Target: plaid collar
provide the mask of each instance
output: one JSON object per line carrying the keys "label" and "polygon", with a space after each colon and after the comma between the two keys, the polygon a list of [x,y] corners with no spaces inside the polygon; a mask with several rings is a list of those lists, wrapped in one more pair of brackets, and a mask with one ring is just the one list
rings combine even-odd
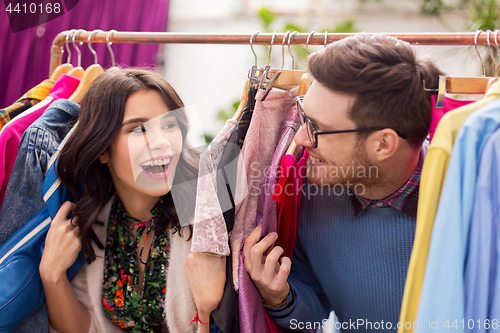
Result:
{"label": "plaid collar", "polygon": [[428,139],[426,139],[420,152],[419,161],[417,166],[414,172],[410,178],[402,187],[392,194],[380,200],[372,200],[364,198],[353,193],[351,195],[351,200],[353,205],[355,217],[359,215],[369,206],[376,208],[386,207],[390,206],[414,218],[416,217],[417,213],[419,191],[419,187],[423,163],[427,150],[429,142]]}

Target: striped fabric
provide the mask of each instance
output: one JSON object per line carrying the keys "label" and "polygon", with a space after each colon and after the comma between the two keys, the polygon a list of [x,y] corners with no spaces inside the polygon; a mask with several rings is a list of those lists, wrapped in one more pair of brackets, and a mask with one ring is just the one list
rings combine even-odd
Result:
{"label": "striped fabric", "polygon": [[36,104],[48,96],[55,82],[48,80],[44,80],[38,85],[27,92],[14,103],[10,106],[0,110],[0,129],[11,120],[10,114],[14,111],[24,107],[28,108]]}

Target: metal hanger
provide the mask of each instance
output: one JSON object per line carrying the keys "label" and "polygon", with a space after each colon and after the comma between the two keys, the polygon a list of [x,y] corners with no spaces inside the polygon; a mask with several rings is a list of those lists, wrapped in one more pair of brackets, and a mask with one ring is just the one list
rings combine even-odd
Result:
{"label": "metal hanger", "polygon": [[49,78],[49,80],[53,81],[53,82],[57,81],[62,74],[67,74],[72,68],[73,70],[73,66],[70,62],[71,58],[71,52],[68,45],[68,40],[71,33],[71,32],[66,35],[66,41],[65,46],[66,44],[66,50],[68,54],[66,63],[62,64],[55,68],[55,69]]}
{"label": "metal hanger", "polygon": [[76,36],[85,31],[86,30],[78,29],[80,30],[76,30],[72,36],[72,42],[75,49],[77,50],[78,54],[78,58],[77,67],[76,67],[69,71],[68,75],[70,75],[81,79],[82,78],[84,74],[84,70],[81,66],[81,53],[80,49],[76,46],[75,40]]}
{"label": "metal hanger", "polygon": [[106,40],[107,47],[111,55],[112,63],[112,67],[109,69],[114,69],[118,68],[116,65],[114,52],[113,51],[111,47],[112,44],[113,43],[109,41],[110,36],[116,32],[118,32],[115,30],[110,30],[107,35]]}
{"label": "metal hanger", "polygon": [[92,47],[90,41],[93,36],[99,32],[102,32],[102,30],[96,29],[89,35],[88,40],[88,45],[89,49],[94,56],[94,63],[86,69],[80,83],[74,93],[70,96],[69,100],[73,102],[78,104],[82,101],[85,94],[86,94],[94,80],[102,73],[104,72],[103,68],[98,63],[97,55],[96,51]]}

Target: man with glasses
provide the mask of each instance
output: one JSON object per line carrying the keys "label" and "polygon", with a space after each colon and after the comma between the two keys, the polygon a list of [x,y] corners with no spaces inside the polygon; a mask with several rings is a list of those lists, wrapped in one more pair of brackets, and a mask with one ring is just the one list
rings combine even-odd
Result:
{"label": "man with glasses", "polygon": [[296,243],[293,258],[281,257],[283,250],[275,246],[276,233],[269,234],[261,240],[259,226],[245,241],[245,267],[258,289],[270,314],[281,327],[302,330],[320,327],[331,311],[335,311],[338,321],[336,327],[342,331],[381,332],[396,332],[406,275],[414,238],[420,175],[424,159],[431,116],[430,94],[423,87],[434,88],[441,73],[430,59],[417,58],[409,44],[388,36],[360,34],[334,43],[308,57],[308,70],[315,80],[306,95],[298,98],[297,105],[300,113],[302,125],[295,139],[296,143],[305,147],[310,155],[304,189]]}

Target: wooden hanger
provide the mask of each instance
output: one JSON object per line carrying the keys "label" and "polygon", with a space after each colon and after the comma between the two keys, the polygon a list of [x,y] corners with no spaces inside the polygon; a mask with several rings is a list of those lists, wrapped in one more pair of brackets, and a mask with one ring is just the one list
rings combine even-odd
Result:
{"label": "wooden hanger", "polygon": [[90,86],[93,82],[97,76],[104,72],[103,68],[98,64],[97,55],[95,51],[91,46],[90,41],[91,37],[96,34],[99,30],[95,30],[88,36],[88,46],[90,50],[94,55],[94,59],[95,63],[86,69],[77,88],[74,92],[69,98],[69,100],[75,103],[80,104],[84,96],[87,92]]}
{"label": "wooden hanger", "polygon": [[247,79],[245,84],[244,87],[242,97],[240,101],[238,108],[232,118],[233,119],[237,121],[240,119],[245,105],[247,101],[248,97],[249,79]]}
{"label": "wooden hanger", "polygon": [[[291,52],[290,47],[290,43],[291,39],[294,35],[299,33],[295,31],[291,33],[287,31],[283,38],[282,45],[282,64],[281,69],[272,69],[269,73],[270,82],[266,87],[266,92],[263,96],[262,101],[267,96],[270,90],[275,87],[280,89],[289,90],[294,88],[298,86],[305,71],[301,70],[297,70],[293,69],[295,67],[293,54]],[[292,59],[292,69],[283,69],[285,61],[285,55],[284,48],[287,37],[288,37],[288,51]],[[270,62],[271,49],[270,48],[269,58]]]}
{"label": "wooden hanger", "polygon": [[52,73],[49,79],[49,80],[54,82],[58,80],[62,74],[66,74],[74,67],[70,64],[66,63],[59,65]]}
{"label": "wooden hanger", "polygon": [[[439,80],[437,104],[436,107],[442,107],[445,93],[458,94],[484,94],[494,82],[498,81],[498,78],[486,77],[485,74],[485,68],[483,60],[477,48],[477,38],[483,32],[479,29],[475,35],[475,50],[482,64],[483,77],[462,77],[440,76]],[[487,30],[487,35],[488,33],[487,39],[489,51],[494,67],[495,74],[496,76],[496,65],[494,56],[491,50],[490,39],[491,30]],[[425,89],[425,83],[423,88],[428,91],[433,89]],[[497,38],[498,32],[495,33],[495,38]],[[498,48],[498,43],[496,41],[497,46]]]}
{"label": "wooden hanger", "polygon": [[[304,73],[301,78],[299,85],[298,94],[298,96],[302,96],[306,94],[313,80],[312,76],[306,73]],[[296,159],[297,158],[296,153],[297,155],[297,150],[298,146],[295,142],[295,137],[294,137],[286,152],[286,154],[294,155]]]}

